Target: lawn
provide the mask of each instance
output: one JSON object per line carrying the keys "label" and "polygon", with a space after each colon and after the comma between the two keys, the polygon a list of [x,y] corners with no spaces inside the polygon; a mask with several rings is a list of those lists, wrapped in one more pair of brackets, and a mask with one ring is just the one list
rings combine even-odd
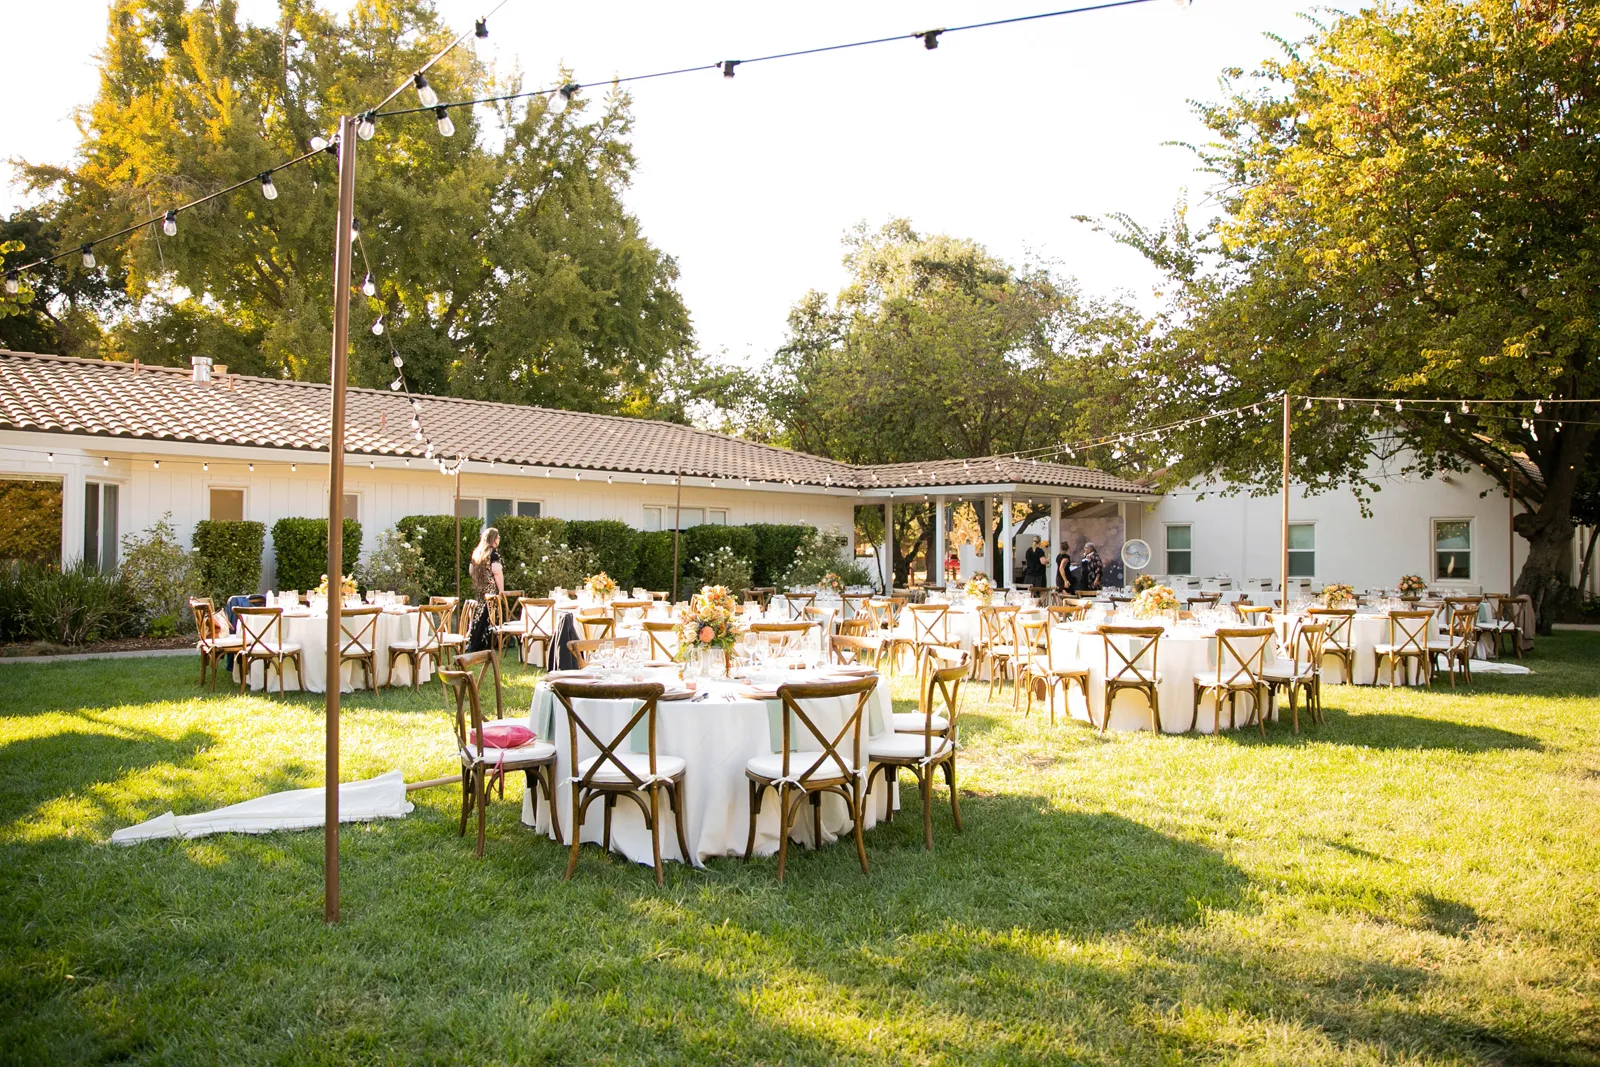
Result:
{"label": "lawn", "polygon": [[[1541,638],[1532,677],[1483,678],[1468,692],[1330,688],[1325,727],[1219,737],[1096,736],[1083,726],[1013,716],[1009,691],[965,718],[963,834],[955,834],[940,790],[933,853],[924,853],[913,791],[905,816],[866,835],[873,874],[863,878],[848,844],[794,855],[781,888],[772,861],[717,860],[704,872],[670,864],[663,889],[647,871],[588,849],[572,883],[562,882],[565,850],[521,827],[512,787],[493,808],[486,857],[457,836],[454,787],[419,792],[410,818],[344,828],[344,923],[322,925],[319,832],[108,846],[110,831],[170,809],[186,814],[279,788],[320,784],[320,698],[267,699],[198,691],[188,658],[0,667],[0,1060],[10,1063],[994,1063],[1600,1063],[1600,634]],[[439,688],[345,699],[345,776],[401,769],[413,780],[450,772],[452,756]],[[525,706],[533,676],[517,675],[507,696]]]}

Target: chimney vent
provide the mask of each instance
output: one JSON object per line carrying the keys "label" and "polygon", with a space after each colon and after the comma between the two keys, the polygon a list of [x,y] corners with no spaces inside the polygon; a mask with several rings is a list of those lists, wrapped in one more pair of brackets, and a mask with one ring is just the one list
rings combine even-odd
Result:
{"label": "chimney vent", "polygon": [[210,382],[212,372],[212,358],[203,356],[192,356],[191,360],[192,370],[192,381],[197,383]]}

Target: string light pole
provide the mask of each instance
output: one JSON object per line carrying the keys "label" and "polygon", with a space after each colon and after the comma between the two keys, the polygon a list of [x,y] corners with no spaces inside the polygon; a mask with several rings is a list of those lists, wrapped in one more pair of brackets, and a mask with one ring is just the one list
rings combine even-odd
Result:
{"label": "string light pole", "polygon": [[1289,578],[1290,479],[1291,433],[1291,395],[1286,391],[1283,397],[1281,515],[1281,581],[1282,611],[1286,616],[1290,609]]}

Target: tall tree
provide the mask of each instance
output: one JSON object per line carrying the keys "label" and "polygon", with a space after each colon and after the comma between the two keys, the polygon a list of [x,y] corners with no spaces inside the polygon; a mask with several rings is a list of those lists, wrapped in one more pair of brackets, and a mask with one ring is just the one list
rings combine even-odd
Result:
{"label": "tall tree", "polygon": [[[543,99],[452,112],[455,136],[441,137],[431,113],[385,118],[359,147],[357,215],[379,291],[354,309],[353,373],[360,384],[380,385],[390,377],[389,345],[397,346],[413,384],[429,392],[452,392],[583,409],[682,416],[683,378],[693,365],[691,324],[677,292],[674,261],[650,245],[620,201],[633,167],[628,96],[615,90],[554,113]],[[46,224],[64,236],[104,233],[303,152],[312,136],[326,133],[337,115],[371,106],[452,37],[427,0],[358,0],[347,20],[332,17],[310,0],[279,0],[279,19],[269,27],[240,22],[235,0],[113,0],[98,97],[83,116],[85,139],[72,166],[30,166],[32,186],[46,196]],[[247,372],[325,379],[331,343],[329,249],[335,206],[332,156],[276,174],[277,201],[266,201],[253,186],[180,217],[175,237],[149,230],[95,252],[102,265],[87,273],[120,279],[132,310],[110,325],[106,345],[115,356],[181,362],[198,349]],[[498,80],[463,46],[428,73],[444,100],[515,91],[519,84]],[[381,338],[367,330],[382,314],[387,330]]]}
{"label": "tall tree", "polygon": [[[1235,406],[1281,394],[1443,398],[1542,399],[1545,403],[1455,410],[1447,422],[1441,409],[1321,405],[1297,415],[1293,472],[1313,488],[1376,489],[1366,472],[1375,455],[1402,446],[1416,472],[1478,465],[1528,507],[1514,523],[1530,550],[1515,588],[1533,596],[1544,628],[1571,602],[1573,503],[1600,421],[1595,406],[1550,404],[1551,400],[1594,399],[1600,379],[1600,199],[1600,6],[1592,0],[1417,0],[1344,15],[1260,68],[1253,88],[1231,89],[1243,76],[1231,70],[1229,96],[1199,112],[1218,139],[1198,151],[1219,182],[1220,218],[1192,231],[1182,210],[1164,227],[1148,228],[1118,216],[1117,235],[1171,271],[1176,288],[1162,343],[1100,388],[1107,421],[1159,402],[1172,414]],[[1185,443],[1168,472],[1172,480],[1216,474],[1264,488],[1273,484],[1282,458],[1274,419],[1215,420]],[[1538,468],[1538,479],[1517,473],[1519,455]]]}

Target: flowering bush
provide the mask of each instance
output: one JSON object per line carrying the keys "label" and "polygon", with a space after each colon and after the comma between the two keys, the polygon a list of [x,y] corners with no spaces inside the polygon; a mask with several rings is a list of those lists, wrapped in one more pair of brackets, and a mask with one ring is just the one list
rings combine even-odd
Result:
{"label": "flowering bush", "polygon": [[1420,596],[1426,589],[1426,581],[1419,575],[1405,575],[1399,579],[1397,587],[1402,596]]}
{"label": "flowering bush", "polygon": [[978,603],[987,604],[991,602],[996,590],[993,582],[987,575],[979,573],[972,576],[964,586],[964,591],[967,597]]}
{"label": "flowering bush", "polygon": [[1324,586],[1320,595],[1324,605],[1330,607],[1356,599],[1353,588],[1347,584],[1332,584]]}
{"label": "flowering bush", "polygon": [[507,588],[521,588],[528,596],[545,597],[555,588],[575,589],[584,584],[587,577],[599,570],[598,557],[592,550],[581,546],[571,546],[564,542],[557,543],[542,535],[535,535],[525,540],[523,558],[506,575]]}
{"label": "flowering bush", "polygon": [[689,561],[686,570],[704,586],[724,587],[734,595],[740,595],[753,584],[751,563],[740,557],[729,546],[721,546],[709,553],[700,555]]}
{"label": "flowering bush", "polygon": [[1136,617],[1148,619],[1179,610],[1180,604],[1175,592],[1170,586],[1153,584],[1136,594],[1132,604],[1132,609]]}
{"label": "flowering bush", "polygon": [[608,601],[618,593],[618,584],[606,572],[602,571],[591,575],[584,581],[584,587],[596,600]]}
{"label": "flowering bush", "polygon": [[200,594],[202,587],[197,558],[177,541],[170,512],[140,535],[128,534],[122,538],[120,577],[140,609],[142,630],[153,636],[169,636],[192,629],[194,622],[186,598]]}
{"label": "flowering bush", "polygon": [[1132,589],[1136,595],[1155,586],[1156,582],[1153,576],[1147,575],[1140,575],[1134,579]]}
{"label": "flowering bush", "polygon": [[687,659],[691,652],[713,649],[727,650],[733,646],[738,636],[736,628],[737,602],[734,596],[725,586],[707,586],[694,596],[680,613],[677,629],[679,645],[677,655],[679,659]]}
{"label": "flowering bush", "polygon": [[422,546],[422,530],[416,529],[408,536],[405,530],[385,531],[379,534],[376,547],[356,573],[361,585],[368,590],[392,592],[406,596],[412,604],[426,601],[426,590],[434,585],[435,575],[425,562]]}

